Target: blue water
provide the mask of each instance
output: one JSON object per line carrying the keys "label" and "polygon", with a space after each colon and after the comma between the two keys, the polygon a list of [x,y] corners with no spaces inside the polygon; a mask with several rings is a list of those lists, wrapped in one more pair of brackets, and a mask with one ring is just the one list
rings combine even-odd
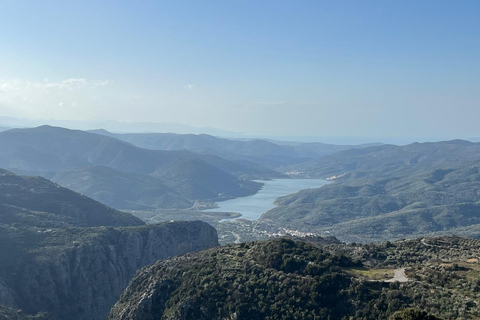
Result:
{"label": "blue water", "polygon": [[264,183],[264,185],[262,189],[257,193],[250,196],[237,198],[217,203],[219,208],[205,210],[209,212],[234,212],[242,214],[242,218],[250,220],[258,220],[262,214],[275,207],[274,201],[279,197],[295,193],[301,190],[315,188],[319,188],[328,183],[328,181],[317,179],[276,179],[278,180],[258,181]]}

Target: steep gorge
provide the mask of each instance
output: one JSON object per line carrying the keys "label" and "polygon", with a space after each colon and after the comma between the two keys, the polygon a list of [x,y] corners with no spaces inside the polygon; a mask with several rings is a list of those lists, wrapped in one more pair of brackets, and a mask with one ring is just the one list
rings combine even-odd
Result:
{"label": "steep gorge", "polygon": [[29,314],[35,314],[39,312],[48,312],[53,320],[107,319],[109,311],[138,269],[153,263],[157,260],[217,246],[218,242],[216,230],[205,222],[176,222],[144,226],[115,228],[107,227],[52,229],[35,230],[29,229],[20,229],[9,226],[1,226],[0,235],[10,240],[0,242],[0,250],[4,253],[11,250],[9,262],[0,265],[0,304],[20,309]]}

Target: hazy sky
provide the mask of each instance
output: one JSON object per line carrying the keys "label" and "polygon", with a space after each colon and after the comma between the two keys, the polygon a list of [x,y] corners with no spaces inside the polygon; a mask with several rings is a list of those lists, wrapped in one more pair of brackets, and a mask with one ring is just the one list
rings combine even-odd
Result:
{"label": "hazy sky", "polygon": [[480,1],[404,1],[309,1],[299,0],[145,1],[30,1],[2,0],[0,4],[0,115],[41,119],[111,119],[130,122],[177,122],[200,127],[206,126],[253,134],[327,136],[444,136],[457,137],[480,136]]}

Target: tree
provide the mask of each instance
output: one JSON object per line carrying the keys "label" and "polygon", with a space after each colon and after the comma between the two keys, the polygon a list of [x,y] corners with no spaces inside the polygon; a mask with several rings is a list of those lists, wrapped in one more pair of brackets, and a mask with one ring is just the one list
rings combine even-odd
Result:
{"label": "tree", "polygon": [[434,316],[430,315],[426,312],[415,308],[407,308],[407,309],[400,311],[395,312],[390,318],[390,320],[441,320],[441,319]]}

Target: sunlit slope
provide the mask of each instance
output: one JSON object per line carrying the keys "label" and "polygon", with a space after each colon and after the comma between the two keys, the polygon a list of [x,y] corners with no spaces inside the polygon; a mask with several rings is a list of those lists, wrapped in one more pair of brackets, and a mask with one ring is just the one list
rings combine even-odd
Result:
{"label": "sunlit slope", "polygon": [[435,143],[414,144],[402,147],[386,146],[341,152],[307,164],[302,168],[313,174],[324,177],[336,176],[332,183],[320,189],[307,190],[279,199],[277,207],[266,214],[265,218],[280,224],[287,224],[292,227],[323,232],[332,232],[343,239],[355,241],[370,240],[381,240],[422,235],[434,232],[454,232],[464,230],[462,234],[479,236],[480,209],[480,144],[457,140]]}

